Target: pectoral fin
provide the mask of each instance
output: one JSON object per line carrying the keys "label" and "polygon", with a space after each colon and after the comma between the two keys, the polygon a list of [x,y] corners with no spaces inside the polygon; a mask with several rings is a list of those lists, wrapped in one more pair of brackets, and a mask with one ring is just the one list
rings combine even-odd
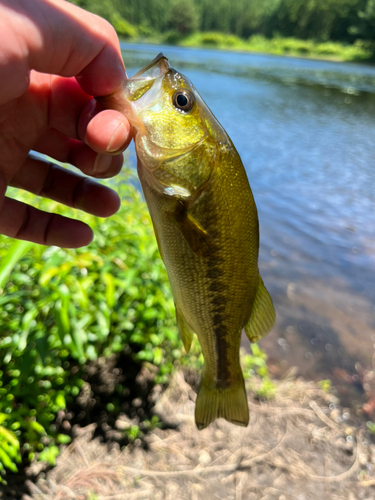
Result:
{"label": "pectoral fin", "polygon": [[181,232],[192,251],[197,254],[205,257],[211,255],[215,252],[216,248],[214,241],[207,231],[205,229],[191,214],[187,209],[182,199],[177,205],[176,209],[172,215],[174,222]]}
{"label": "pectoral fin", "polygon": [[259,281],[250,317],[245,327],[246,334],[252,343],[257,342],[271,330],[275,321],[275,313],[271,297],[270,296],[263,283],[262,279],[259,274]]}
{"label": "pectoral fin", "polygon": [[187,353],[190,351],[191,344],[193,339],[194,332],[193,331],[188,324],[176,305],[175,304],[176,312],[176,317],[178,329],[184,345],[184,347]]}

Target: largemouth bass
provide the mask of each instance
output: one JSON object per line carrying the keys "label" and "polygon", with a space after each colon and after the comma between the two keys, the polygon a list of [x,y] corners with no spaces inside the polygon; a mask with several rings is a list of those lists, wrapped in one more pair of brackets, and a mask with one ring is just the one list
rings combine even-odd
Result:
{"label": "largemouth bass", "polygon": [[153,224],[161,256],[166,267],[175,303],[177,323],[186,351],[189,351],[194,332],[198,335],[205,361],[195,411],[196,426],[201,430],[218,417],[222,417],[235,424],[246,426],[249,420],[248,406],[239,357],[241,333],[243,328],[251,342],[257,341],[273,327],[275,316],[272,301],[259,275],[258,264],[259,233],[257,210],[245,171],[240,158],[230,139],[188,79],[170,67],[163,54],[159,54],[151,63],[127,80],[115,94],[99,99],[106,107],[119,110],[126,115],[134,129],[134,138],[138,161],[138,173]]}

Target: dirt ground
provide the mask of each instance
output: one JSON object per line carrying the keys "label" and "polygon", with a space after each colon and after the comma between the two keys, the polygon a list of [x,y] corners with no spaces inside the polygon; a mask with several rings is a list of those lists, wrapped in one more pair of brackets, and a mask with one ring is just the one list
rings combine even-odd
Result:
{"label": "dirt ground", "polygon": [[[122,449],[117,445],[109,447],[98,438],[93,438],[95,424],[76,429],[76,437],[58,458],[56,467],[40,474],[36,482],[28,481],[29,494],[22,495],[22,500],[201,500],[371,500],[375,498],[375,444],[367,429],[364,421],[357,420],[350,410],[341,408],[335,395],[324,393],[315,383],[287,378],[277,383],[277,395],[273,401],[263,402],[254,399],[254,380],[249,394],[250,422],[247,428],[236,427],[220,419],[201,432],[196,429],[193,416],[196,394],[182,372],[177,372],[165,392],[154,395],[156,401],[155,410],[164,426],[147,434],[143,441],[136,439],[134,443]],[[119,432],[132,425],[132,421],[123,416],[115,423]],[[10,496],[4,495],[4,500],[11,500]]]}

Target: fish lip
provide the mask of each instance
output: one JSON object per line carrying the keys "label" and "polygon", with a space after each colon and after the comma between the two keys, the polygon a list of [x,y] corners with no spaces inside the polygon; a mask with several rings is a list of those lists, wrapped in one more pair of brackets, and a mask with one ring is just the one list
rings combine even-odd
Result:
{"label": "fish lip", "polygon": [[149,63],[145,67],[141,69],[133,75],[130,79],[132,80],[136,79],[142,80],[146,80],[155,79],[166,74],[170,68],[167,57],[161,52]]}

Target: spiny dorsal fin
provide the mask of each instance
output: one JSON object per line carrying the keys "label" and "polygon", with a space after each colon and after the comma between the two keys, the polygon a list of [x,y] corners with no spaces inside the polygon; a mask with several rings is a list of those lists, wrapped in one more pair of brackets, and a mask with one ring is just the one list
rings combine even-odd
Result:
{"label": "spiny dorsal fin", "polygon": [[176,305],[175,304],[176,312],[176,318],[178,329],[184,345],[184,347],[187,353],[190,351],[191,344],[193,339],[194,332],[193,331],[187,323],[182,314]]}
{"label": "spiny dorsal fin", "polygon": [[270,296],[263,283],[262,279],[259,274],[259,281],[253,305],[250,317],[245,327],[245,331],[247,336],[252,343],[256,342],[268,333],[273,327],[275,320],[275,313],[271,297]]}

